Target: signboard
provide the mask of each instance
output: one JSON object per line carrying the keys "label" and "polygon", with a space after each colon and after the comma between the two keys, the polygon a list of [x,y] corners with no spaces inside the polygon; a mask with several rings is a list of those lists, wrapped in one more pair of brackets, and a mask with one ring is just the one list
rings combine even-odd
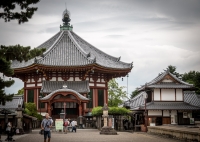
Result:
{"label": "signboard", "polygon": [[183,118],[188,118],[187,112],[183,112]]}
{"label": "signboard", "polygon": [[55,121],[55,125],[56,131],[60,131],[59,130],[63,131],[63,119],[56,119]]}
{"label": "signboard", "polygon": [[114,118],[112,118],[112,127],[114,130]]}
{"label": "signboard", "polygon": [[194,124],[194,118],[190,118],[190,124]]}

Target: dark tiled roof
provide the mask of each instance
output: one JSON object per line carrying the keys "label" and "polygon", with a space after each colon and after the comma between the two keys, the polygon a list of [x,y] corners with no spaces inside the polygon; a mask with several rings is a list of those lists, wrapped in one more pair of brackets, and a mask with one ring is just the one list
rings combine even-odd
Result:
{"label": "dark tiled roof", "polygon": [[82,100],[89,101],[89,99],[79,93],[74,90],[70,89],[65,89],[67,88],[63,89],[59,89],[52,92],[46,96],[40,99],[43,100],[49,100],[47,99],[51,98],[51,96],[58,92],[71,92],[77,95],[77,97],[78,97]]}
{"label": "dark tiled roof", "polygon": [[[169,83],[155,84],[157,83],[163,79],[166,75],[170,75],[173,79],[177,81],[179,84],[176,85],[177,88],[182,87],[180,88],[184,88],[185,85],[185,88],[191,88],[195,87],[193,85],[183,81],[175,76],[175,75],[172,74],[168,71],[166,71],[164,72],[156,77],[156,78],[142,86],[142,87],[137,90],[140,91],[145,89],[145,87],[150,88],[157,88],[159,84],[162,88],[166,88],[170,86],[173,87],[169,84],[171,83]],[[175,86],[174,87],[175,89]]]}
{"label": "dark tiled roof", "polygon": [[128,101],[124,102],[124,105],[130,107],[130,109],[135,109],[139,108],[139,107],[144,105],[145,101],[144,94],[146,93],[143,91],[141,92],[136,96]]}
{"label": "dark tiled roof", "polygon": [[89,82],[87,81],[44,81],[42,82],[42,86],[41,90],[45,93],[50,93],[56,90],[63,88],[64,83],[66,86],[67,84],[67,88],[70,89],[75,90],[77,92],[82,93],[86,93],[90,92],[89,86]]}
{"label": "dark tiled roof", "polygon": [[17,109],[19,104],[22,105],[23,103],[23,101],[22,96],[14,96],[12,101],[6,102],[6,105],[2,106],[4,105],[0,105],[0,110],[5,108],[6,109],[10,109],[8,110],[15,111]]}
{"label": "dark tiled roof", "polygon": [[200,107],[200,100],[194,91],[184,91],[184,102],[188,103],[192,105]]}
{"label": "dark tiled roof", "polygon": [[107,54],[104,52],[103,52],[90,44],[86,41],[73,32],[71,32],[71,33],[74,38],[84,51],[88,51],[86,52],[90,53],[91,58],[96,58],[96,63],[102,66],[108,67],[111,68],[131,68],[132,65],[130,64],[119,61],[120,59],[120,57],[117,58]]}
{"label": "dark tiled roof", "polygon": [[166,89],[170,88],[168,89],[173,88],[191,88],[191,86],[183,84],[178,84],[171,82],[161,82],[163,83],[150,85],[147,87],[152,88],[168,88]]}
{"label": "dark tiled roof", "polygon": [[97,64],[104,67],[118,69],[130,69],[132,68],[132,64],[126,63],[119,61],[120,58],[116,58],[109,55],[103,52],[91,45],[71,31],[61,31],[54,36],[50,39],[38,47],[36,48],[46,48],[46,50],[44,54],[44,57],[37,57],[36,59],[32,59],[26,62],[23,61],[22,63],[15,61],[13,61],[12,66],[12,68],[20,68],[29,66],[33,64],[38,64],[50,66],[66,66],[64,67],[84,66],[96,63]]}
{"label": "dark tiled roof", "polygon": [[[194,94],[196,93],[192,91],[184,91],[184,102],[153,102],[147,103],[147,109],[172,109],[185,110],[189,109],[193,110],[200,109],[200,100],[198,99],[198,95]],[[144,109],[144,102],[145,104],[144,93],[146,92],[142,91],[136,96],[132,99],[128,101],[124,102],[124,106],[126,106],[130,107],[131,110],[142,109]]]}
{"label": "dark tiled roof", "polygon": [[[146,109],[147,108],[149,110],[199,110],[200,108],[200,107],[194,106],[184,102],[150,102],[152,103],[147,103]],[[144,109],[144,106],[141,107]]]}

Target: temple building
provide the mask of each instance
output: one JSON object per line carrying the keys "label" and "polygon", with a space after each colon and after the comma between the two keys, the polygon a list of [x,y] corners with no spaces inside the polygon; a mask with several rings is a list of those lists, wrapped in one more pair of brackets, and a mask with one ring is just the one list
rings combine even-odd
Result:
{"label": "temple building", "polygon": [[124,105],[132,110],[135,120],[136,125],[145,124],[146,119],[146,126],[154,126],[166,124],[191,125],[189,124],[193,125],[195,121],[200,121],[199,113],[200,115],[200,101],[199,96],[195,94],[194,90],[194,86],[183,81],[172,74],[169,71],[165,71],[149,82],[137,89],[140,93],[130,100],[125,102]]}
{"label": "temple building", "polygon": [[133,64],[120,61],[120,57],[116,58],[98,49],[83,39],[73,32],[73,27],[70,23],[70,12],[66,9],[63,13],[63,24],[60,28],[60,31],[48,40],[41,44],[36,48],[46,48],[46,50],[42,56],[34,58],[26,62],[12,61],[12,67],[14,70],[14,77],[20,78],[24,83],[24,102],[32,102],[36,104],[39,112],[43,115],[47,112],[54,118],[59,118],[59,114],[63,111],[66,115],[66,117],[75,118],[79,116],[84,116],[91,108],[104,105],[104,103],[108,103],[108,81],[114,78],[126,76],[131,71]]}

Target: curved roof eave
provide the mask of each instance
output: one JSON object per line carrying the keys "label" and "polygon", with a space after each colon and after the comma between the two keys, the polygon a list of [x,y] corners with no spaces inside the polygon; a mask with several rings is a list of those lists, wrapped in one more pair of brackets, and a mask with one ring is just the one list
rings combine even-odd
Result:
{"label": "curved roof eave", "polygon": [[76,94],[79,98],[80,100],[89,101],[89,99],[79,93],[74,90],[70,89],[60,89],[56,90],[44,97],[39,100],[44,101],[50,99],[53,95],[54,94],[60,92],[70,92]]}

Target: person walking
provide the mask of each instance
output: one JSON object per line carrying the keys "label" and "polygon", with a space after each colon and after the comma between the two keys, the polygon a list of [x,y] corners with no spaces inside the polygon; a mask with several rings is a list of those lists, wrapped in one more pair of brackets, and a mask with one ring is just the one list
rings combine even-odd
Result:
{"label": "person walking", "polygon": [[68,119],[66,119],[63,124],[64,128],[64,132],[67,133],[68,129],[69,122]]}
{"label": "person walking", "polygon": [[52,126],[52,122],[49,118],[49,114],[47,113],[46,112],[45,117],[42,121],[41,124],[41,129],[44,129],[44,142],[46,142],[47,136],[48,138],[48,142],[50,142],[51,137],[51,133],[50,129]]}
{"label": "person walking", "polygon": [[76,133],[76,124],[77,124],[75,120],[74,119],[71,123],[72,128],[72,132],[75,131]]}
{"label": "person walking", "polygon": [[5,141],[9,141],[9,135],[11,132],[12,125],[11,122],[8,122],[6,127],[7,139],[6,137]]}

